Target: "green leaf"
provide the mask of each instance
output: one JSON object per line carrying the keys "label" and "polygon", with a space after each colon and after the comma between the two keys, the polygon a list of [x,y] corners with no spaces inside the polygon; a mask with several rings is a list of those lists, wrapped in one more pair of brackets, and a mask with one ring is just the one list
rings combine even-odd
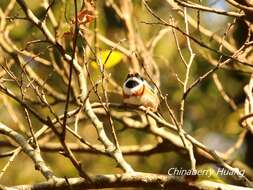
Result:
{"label": "green leaf", "polygon": [[[100,63],[102,63],[106,69],[111,68],[118,64],[123,59],[123,55],[122,53],[118,51],[104,50],[97,53],[97,58],[98,58]],[[92,67],[96,69],[100,68],[99,67],[99,64],[97,62],[93,61],[94,62],[91,62]]]}

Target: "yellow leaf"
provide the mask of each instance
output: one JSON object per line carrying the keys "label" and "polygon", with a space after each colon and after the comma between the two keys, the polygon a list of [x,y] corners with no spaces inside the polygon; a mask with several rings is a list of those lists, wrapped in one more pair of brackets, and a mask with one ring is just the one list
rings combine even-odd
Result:
{"label": "yellow leaf", "polygon": [[[118,51],[104,50],[102,51],[101,51],[97,53],[97,57],[100,63],[103,64],[106,69],[111,68],[118,64],[122,59],[123,58],[123,54],[122,53]],[[96,69],[98,69],[100,67],[98,63],[94,61],[92,62],[91,63],[92,67]]]}

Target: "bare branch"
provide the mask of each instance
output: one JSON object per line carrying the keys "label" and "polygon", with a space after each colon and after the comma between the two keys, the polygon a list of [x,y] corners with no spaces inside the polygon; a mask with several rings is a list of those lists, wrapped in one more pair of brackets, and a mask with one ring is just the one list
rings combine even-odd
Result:
{"label": "bare branch", "polygon": [[51,179],[55,178],[55,177],[51,169],[47,166],[45,162],[41,156],[39,152],[38,152],[30,145],[29,145],[24,137],[10,128],[1,123],[0,124],[0,133],[6,135],[11,138],[15,141],[21,146],[23,151],[32,159],[35,165],[35,168],[41,172],[46,179]]}
{"label": "bare branch", "polygon": [[6,188],[6,190],[11,190],[12,188],[18,190],[26,190],[39,189],[44,190],[46,189],[48,190],[55,189],[53,190],[68,189],[70,185],[72,190],[91,189],[103,188],[122,187],[139,187],[160,188],[164,188],[169,190],[180,189],[185,190],[183,189],[192,190],[208,190],[212,189],[229,190],[250,190],[251,188],[242,187],[233,185],[229,185],[210,181],[193,182],[189,183],[188,181],[184,179],[180,176],[174,176],[146,173],[135,172],[135,173],[118,174],[106,175],[102,175],[92,176],[92,181],[95,183],[91,184],[87,183],[87,181],[81,178],[68,178],[68,184],[65,179],[59,179],[56,186],[53,182],[46,182],[33,185],[26,185],[16,186],[8,188],[9,187],[3,187],[2,189]]}

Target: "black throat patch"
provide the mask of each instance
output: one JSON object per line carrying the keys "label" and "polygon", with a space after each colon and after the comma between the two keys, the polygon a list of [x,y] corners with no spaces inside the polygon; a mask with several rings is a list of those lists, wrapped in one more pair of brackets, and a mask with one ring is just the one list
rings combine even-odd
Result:
{"label": "black throat patch", "polygon": [[129,88],[133,88],[139,85],[139,82],[138,82],[134,80],[130,80],[126,83],[126,87]]}

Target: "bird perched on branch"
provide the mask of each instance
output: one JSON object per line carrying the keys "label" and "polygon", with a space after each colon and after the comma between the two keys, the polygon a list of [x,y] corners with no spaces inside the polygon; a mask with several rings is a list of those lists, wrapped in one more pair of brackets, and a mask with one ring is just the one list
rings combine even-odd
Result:
{"label": "bird perched on branch", "polygon": [[157,109],[159,105],[159,100],[156,89],[151,87],[151,85],[137,73],[133,73],[135,74],[128,74],[126,79],[123,85],[123,99],[124,103],[135,105],[144,106],[144,107],[149,109],[152,111],[157,111]]}

